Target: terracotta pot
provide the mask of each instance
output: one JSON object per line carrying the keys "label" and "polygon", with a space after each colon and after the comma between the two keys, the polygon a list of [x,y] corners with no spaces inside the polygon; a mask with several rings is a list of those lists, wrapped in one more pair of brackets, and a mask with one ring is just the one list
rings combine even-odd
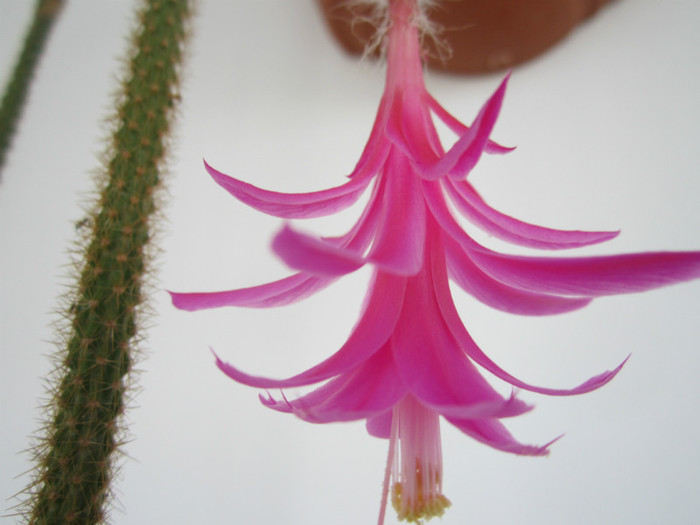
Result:
{"label": "terracotta pot", "polygon": [[[435,45],[428,42],[428,64],[431,68],[457,73],[484,73],[508,68],[537,56],[564,38],[573,28],[612,0],[440,0],[429,12],[429,18],[443,29],[439,37],[447,44],[451,51],[448,56],[440,58]],[[362,53],[368,40],[375,34],[375,28],[371,23],[361,20],[370,14],[371,8],[357,3],[348,4],[347,0],[317,0],[333,34],[347,51],[353,53]]]}

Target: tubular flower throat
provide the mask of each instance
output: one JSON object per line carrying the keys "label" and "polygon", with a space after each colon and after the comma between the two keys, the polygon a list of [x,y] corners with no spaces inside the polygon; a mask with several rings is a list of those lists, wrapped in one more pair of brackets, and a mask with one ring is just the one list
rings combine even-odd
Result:
{"label": "tubular flower throat", "polygon": [[[451,208],[488,233],[517,245],[545,250],[558,250],[600,243],[616,237],[616,231],[562,231],[525,223],[491,208],[466,178],[483,153],[500,154],[511,150],[488,139],[501,108],[508,76],[485,103],[469,127],[450,115],[427,91],[424,85],[418,19],[422,14],[416,0],[388,0],[386,86],[369,139],[347,183],[312,193],[287,194],[264,190],[224,174],[205,164],[213,179],[237,199],[262,212],[286,219],[313,218],[332,214],[350,206],[370,187],[370,198],[358,221],[344,236],[316,238],[286,226],[274,237],[273,250],[298,273],[277,281],[249,288],[209,293],[172,293],[173,305],[187,311],[235,305],[262,308],[292,303],[307,297],[366,264],[373,265],[372,280],[360,317],[344,345],[326,360],[301,373],[282,380],[249,375],[216,357],[217,366],[236,382],[262,389],[290,388],[324,382],[320,387],[296,399],[259,396],[265,406],[316,423],[365,419],[369,434],[389,440],[389,454],[379,521],[381,525],[389,497],[400,518],[413,523],[441,515],[450,502],[442,493],[442,466],[439,415],[467,435],[495,449],[521,455],[546,456],[550,443],[540,446],[520,444],[499,421],[532,409],[513,394],[504,399],[482,376],[477,365],[518,389],[556,396],[583,394],[609,383],[625,362],[568,390],[532,386],[505,372],[476,345],[461,321],[452,300],[448,279],[482,302],[494,308],[520,315],[551,315],[583,308],[595,297],[643,291],[700,277],[700,252],[657,252],[593,257],[544,257],[501,254],[476,243],[459,225]],[[458,136],[454,145],[445,152],[432,119],[438,118]]]}

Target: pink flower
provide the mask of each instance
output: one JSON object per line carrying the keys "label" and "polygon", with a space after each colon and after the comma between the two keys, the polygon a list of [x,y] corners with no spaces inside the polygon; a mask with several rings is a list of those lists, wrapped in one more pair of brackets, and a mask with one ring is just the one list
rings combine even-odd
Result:
{"label": "pink flower", "polygon": [[[469,436],[496,449],[522,455],[546,455],[550,443],[540,446],[520,444],[500,421],[532,409],[513,394],[505,399],[480,375],[477,365],[517,388],[550,395],[582,394],[601,387],[613,378],[623,364],[570,389],[542,388],[516,379],[493,362],[472,340],[453,305],[448,279],[490,307],[521,315],[553,315],[585,307],[594,297],[647,290],[700,276],[700,252],[664,252],[592,257],[537,257],[500,254],[479,244],[459,226],[452,208],[488,233],[522,247],[556,250],[595,244],[615,237],[619,232],[562,231],[528,224],[491,209],[466,178],[483,153],[500,154],[510,150],[488,139],[503,101],[508,76],[484,105],[469,128],[455,119],[425,91],[420,52],[417,0],[389,0],[386,87],[369,140],[348,182],[338,187],[312,193],[284,194],[261,189],[205,167],[216,182],[239,200],[267,214],[288,219],[311,218],[331,214],[350,206],[371,185],[371,197],[358,222],[342,237],[316,238],[285,226],[273,241],[274,252],[299,273],[278,281],[244,289],[211,293],[171,294],[176,307],[189,310],[229,306],[267,307],[292,303],[310,295],[369,262],[374,268],[373,279],[359,320],[344,345],[328,359],[303,372],[282,380],[249,375],[216,357],[217,366],[236,382],[264,389],[295,387],[327,382],[298,399],[260,397],[264,405],[314,423],[365,419],[369,434],[389,440],[389,455],[380,518],[381,524],[389,494],[400,518],[413,522],[441,515],[449,502],[442,493],[442,463],[439,415]],[[440,118],[459,138],[447,152],[442,148],[432,118]]]}

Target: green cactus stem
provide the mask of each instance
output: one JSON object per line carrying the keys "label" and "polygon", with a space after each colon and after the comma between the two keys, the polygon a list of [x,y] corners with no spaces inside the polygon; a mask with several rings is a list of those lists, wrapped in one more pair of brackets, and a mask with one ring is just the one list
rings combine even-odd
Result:
{"label": "green cactus stem", "polygon": [[24,45],[16,63],[0,104],[0,181],[2,177],[2,170],[11,142],[14,132],[28,93],[31,80],[50,31],[64,4],[64,0],[38,0],[32,21],[24,41]]}
{"label": "green cactus stem", "polygon": [[149,240],[149,220],[157,206],[155,191],[161,184],[162,163],[173,110],[178,100],[177,90],[180,65],[192,0],[146,0],[140,13],[139,24],[129,55],[129,70],[118,103],[115,129],[108,154],[109,161],[99,181],[100,195],[90,219],[91,232],[81,256],[78,282],[66,315],[70,323],[59,351],[57,377],[42,439],[36,451],[37,462],[33,482],[27,490],[25,519],[32,524],[51,525],[104,523],[111,495],[110,483],[120,442],[124,435],[121,418],[136,345],[137,326],[142,325],[142,282],[147,261],[145,249]]}

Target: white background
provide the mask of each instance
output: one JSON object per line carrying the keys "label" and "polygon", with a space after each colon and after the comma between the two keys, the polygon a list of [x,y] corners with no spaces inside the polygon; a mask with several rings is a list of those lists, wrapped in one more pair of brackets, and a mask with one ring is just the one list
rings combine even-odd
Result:
{"label": "white background", "polygon": [[[174,135],[158,242],[161,248],[151,279],[154,287],[134,394],[128,413],[130,439],[116,485],[115,524],[367,524],[376,522],[387,443],[367,436],[362,423],[313,426],[259,406],[255,390],[235,384],[217,370],[208,349],[211,344],[224,358],[253,373],[283,377],[312,364],[336,350],[354,324],[368,274],[353,275],[301,305],[266,311],[230,309],[192,314],[173,310],[164,288],[184,291],[230,289],[282,277],[289,272],[269,253],[269,239],[282,223],[243,206],[217,187],[203,171],[202,156],[220,170],[267,188],[298,192],[338,185],[352,168],[368,135],[383,83],[382,67],[345,56],[332,41],[312,0],[201,0],[195,20],[182,90],[183,100]],[[700,458],[698,317],[700,282],[638,295],[601,299],[582,311],[552,318],[519,318],[492,311],[455,291],[455,298],[468,328],[486,352],[506,369],[528,381],[555,387],[573,385],[632,356],[622,373],[603,390],[577,398],[553,399],[524,392],[521,397],[538,405],[532,413],[507,423],[524,442],[542,443],[566,431],[548,458],[519,458],[488,449],[444,424],[445,494],[454,502],[442,524],[688,524],[700,515]],[[694,0],[623,0],[606,9],[546,55],[515,70],[493,138],[519,148],[506,157],[488,158],[472,173],[473,181],[492,205],[519,218],[554,227],[623,229],[620,238],[584,253],[700,249],[700,103],[700,3]],[[70,0],[56,26],[40,68],[0,188],[0,514],[12,514],[13,497],[27,482],[29,437],[38,429],[58,299],[69,280],[69,250],[101,153],[136,1]],[[469,123],[501,77],[447,77],[429,73],[428,88],[453,113]],[[6,82],[34,1],[0,0],[0,83]],[[302,225],[314,232],[338,232],[353,219],[352,210],[337,218]],[[386,523],[396,523],[391,509]]]}

